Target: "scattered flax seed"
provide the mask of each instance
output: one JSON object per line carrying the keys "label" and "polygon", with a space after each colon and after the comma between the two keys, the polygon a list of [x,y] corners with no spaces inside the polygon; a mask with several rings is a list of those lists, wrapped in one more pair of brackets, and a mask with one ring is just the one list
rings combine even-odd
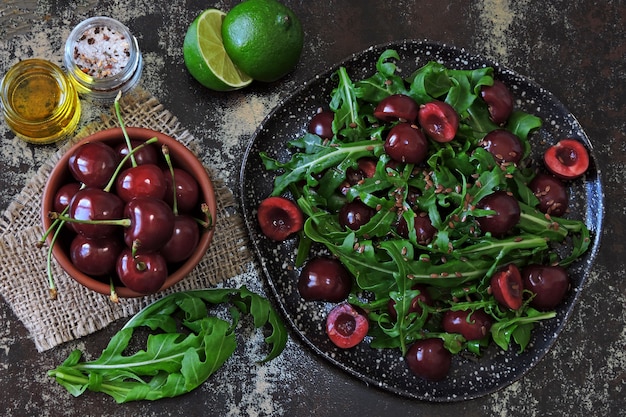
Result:
{"label": "scattered flax seed", "polygon": [[521,237],[517,237],[513,240],[516,242],[520,242],[523,241],[523,238]]}
{"label": "scattered flax seed", "polygon": [[457,278],[461,278],[463,276],[461,272],[456,271],[455,273],[454,273]]}
{"label": "scattered flax seed", "polygon": [[441,275],[443,277],[448,277],[449,275],[449,273],[447,272],[442,272]]}
{"label": "scattered flax seed", "polygon": [[83,72],[95,78],[104,78],[116,75],[124,69],[129,62],[130,54],[130,47],[129,40],[122,34],[106,26],[88,28],[75,43],[73,57],[78,68]]}
{"label": "scattered flax seed", "polygon": [[436,273],[431,273],[430,276],[432,278],[437,278],[440,276]]}

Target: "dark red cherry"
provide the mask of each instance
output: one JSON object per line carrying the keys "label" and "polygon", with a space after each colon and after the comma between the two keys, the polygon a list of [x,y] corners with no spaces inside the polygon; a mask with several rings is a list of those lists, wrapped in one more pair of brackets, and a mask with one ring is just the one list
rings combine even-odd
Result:
{"label": "dark red cherry", "polygon": [[442,339],[436,338],[429,338],[416,341],[409,348],[406,355],[406,362],[409,369],[412,373],[425,380],[434,382],[443,380],[448,375],[452,359],[452,354],[445,347]]}
{"label": "dark red cherry", "polygon": [[494,80],[493,86],[481,86],[481,96],[487,105],[491,120],[498,125],[503,125],[509,118],[513,110],[514,104],[514,98],[507,86],[502,82],[498,80]]}
{"label": "dark red cherry", "polygon": [[[70,218],[81,221],[118,220],[122,218],[124,210],[124,203],[118,196],[112,193],[104,191],[98,188],[85,188],[78,191],[74,196],[70,203],[68,213]],[[115,225],[99,224],[96,222],[92,224],[77,222],[72,224],[75,231],[89,238],[100,238],[109,236],[120,230],[119,226]]]}
{"label": "dark red cherry", "polygon": [[577,140],[568,138],[560,141],[555,145],[551,146],[544,154],[544,163],[549,171],[561,179],[569,180],[577,178],[583,175],[587,170],[589,166],[589,154],[583,144]]}
{"label": "dark red cherry", "polygon": [[549,174],[538,173],[528,185],[531,190],[539,201],[537,208],[542,212],[550,215],[561,216],[565,214],[568,208],[569,200],[567,189],[561,180]]}
{"label": "dark red cherry", "polygon": [[474,311],[470,310],[459,310],[457,311],[449,310],[444,313],[442,320],[442,325],[445,332],[452,333],[457,333],[462,335],[467,341],[475,340],[479,340],[488,335],[493,322],[493,320],[482,308]]}
{"label": "dark red cherry", "polygon": [[103,276],[114,273],[117,259],[124,246],[121,240],[117,235],[103,238],[93,239],[87,238],[80,234],[76,234],[70,245],[69,255],[73,265],[79,270],[87,275],[96,276]]}
{"label": "dark red cherry", "polygon": [[374,111],[374,116],[378,119],[387,122],[401,121],[404,122],[414,123],[418,115],[419,107],[415,100],[408,96],[400,94],[395,94],[385,98],[379,102]]}
{"label": "dark red cherry", "polygon": [[[178,168],[174,168],[174,180],[176,184],[176,199],[178,212],[182,214],[186,213],[190,213],[198,208],[199,200],[199,187],[197,181],[185,170]],[[170,206],[173,206],[174,196],[174,192],[172,186],[172,175],[169,169],[164,169],[163,174],[166,185],[166,189],[164,199]]]}
{"label": "dark red cherry", "polygon": [[71,182],[61,186],[56,193],[53,207],[56,212],[60,213],[64,211],[66,207],[68,207],[71,200],[74,196],[81,188],[81,184],[76,182]]}
{"label": "dark red cherry", "polygon": [[509,162],[514,163],[518,163],[523,156],[523,150],[522,145],[518,137],[509,131],[502,129],[498,129],[490,132],[486,135],[480,143],[481,146],[493,155],[497,162],[502,163]]}
{"label": "dark red cherry", "polygon": [[68,159],[68,167],[73,177],[79,182],[83,183],[87,187],[100,188],[104,188],[111,179],[118,165],[118,160],[115,151],[109,146],[101,142],[87,142],[75,149]]}
{"label": "dark red cherry", "polygon": [[351,348],[359,344],[365,337],[369,329],[369,322],[366,314],[348,303],[344,302],[336,306],[329,312],[326,322],[326,332],[332,342],[338,347],[344,349]]}
{"label": "dark red cherry", "polygon": [[525,289],[529,290],[534,293],[534,297],[530,303],[530,305],[540,310],[552,310],[562,302],[570,287],[570,280],[567,272],[562,266],[548,266],[535,264],[531,264],[522,269],[522,275]]}
{"label": "dark red cherry", "polygon": [[116,194],[125,202],[129,202],[136,197],[152,197],[158,199],[163,199],[167,188],[167,185],[161,168],[156,165],[150,164],[138,165],[125,170],[116,178]]}
{"label": "dark red cherry", "polygon": [[186,215],[176,215],[174,221],[174,229],[170,238],[160,250],[160,252],[167,262],[172,263],[181,262],[189,258],[197,247],[200,237],[200,229],[196,220],[190,216]]}
{"label": "dark red cherry", "polygon": [[353,201],[345,204],[340,210],[338,214],[338,218],[339,222],[344,228],[348,228],[352,230],[358,230],[360,227],[369,222],[376,212],[373,208],[371,208],[359,200],[353,200]]}
{"label": "dark red cherry", "polygon": [[428,136],[432,139],[438,142],[449,142],[453,140],[457,132],[459,124],[459,116],[455,109],[447,103],[440,101],[432,101],[420,106],[418,117],[419,124]]}
{"label": "dark red cherry", "polygon": [[[157,165],[159,161],[159,155],[156,148],[150,144],[144,146],[140,146],[144,142],[131,140],[131,146],[133,149],[137,148],[133,154],[136,165],[154,164]],[[120,143],[115,149],[116,152],[120,161],[129,153],[127,143]],[[123,167],[126,168],[133,166],[130,158],[124,163]]]}
{"label": "dark red cherry", "polygon": [[475,207],[486,210],[492,210],[496,213],[481,217],[476,219],[479,224],[480,228],[483,233],[490,233],[495,236],[502,236],[511,230],[519,221],[521,213],[519,204],[515,198],[502,191],[495,191],[495,192],[481,199]]}
{"label": "dark red cherry", "polygon": [[[431,220],[426,212],[418,212],[414,218],[414,225],[417,243],[421,245],[427,245],[431,242],[437,231],[437,230],[432,224]],[[404,217],[401,217],[396,227],[397,233],[405,239],[409,239],[409,233],[408,226]]]}
{"label": "dark red cherry", "polygon": [[[429,306],[433,306],[433,301],[427,289],[424,285],[417,284],[412,287],[413,290],[418,290],[419,294],[411,299],[410,305],[407,313],[416,313],[420,316],[423,312],[422,303]],[[395,307],[396,303],[395,299],[390,299],[388,303],[387,309],[390,316],[394,321],[397,320],[397,311]]]}
{"label": "dark red cherry", "polygon": [[327,110],[323,110],[316,114],[310,121],[308,125],[308,132],[319,136],[324,139],[329,139],[333,137],[332,125],[334,118],[334,112]]}
{"label": "dark red cherry", "polygon": [[131,249],[125,247],[119,255],[116,265],[116,271],[119,278],[126,287],[136,292],[143,294],[151,294],[157,292],[163,285],[168,275],[167,265],[165,260],[158,252],[148,253],[141,253],[133,256]]}
{"label": "dark red cherry", "polygon": [[130,220],[130,226],[124,229],[124,240],[127,246],[131,248],[135,248],[142,252],[150,252],[160,250],[167,242],[171,237],[174,230],[174,215],[170,207],[162,200],[151,197],[136,197],[126,204],[124,211],[124,217]]}
{"label": "dark red cherry", "polygon": [[316,257],[306,263],[301,272],[298,282],[298,291],[303,299],[309,301],[319,301],[338,302],[346,299],[352,287],[352,276],[342,264],[336,258]]}
{"label": "dark red cherry", "polygon": [[428,142],[423,132],[415,126],[408,123],[399,123],[390,130],[386,138],[384,145],[385,152],[394,160],[398,162],[404,162],[414,164],[419,164],[426,158],[428,151]]}
{"label": "dark red cherry", "polygon": [[258,208],[257,217],[262,233],[267,237],[273,240],[282,241],[301,230],[304,223],[304,218],[302,212],[295,202],[284,197],[278,196],[273,196],[265,199],[261,202]]}
{"label": "dark red cherry", "polygon": [[490,287],[493,295],[498,302],[505,307],[513,310],[517,310],[522,306],[523,300],[523,284],[520,272],[515,264],[509,264],[495,272],[490,281]]}

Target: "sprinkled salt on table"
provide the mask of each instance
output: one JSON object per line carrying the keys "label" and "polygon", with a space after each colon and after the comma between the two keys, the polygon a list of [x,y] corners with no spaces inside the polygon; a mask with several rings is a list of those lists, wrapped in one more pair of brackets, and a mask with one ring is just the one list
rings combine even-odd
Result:
{"label": "sprinkled salt on table", "polygon": [[106,26],[95,26],[86,30],[76,42],[74,49],[74,60],[77,66],[85,73],[96,78],[103,78],[120,73],[128,63],[130,55],[130,47],[129,40],[122,34]]}

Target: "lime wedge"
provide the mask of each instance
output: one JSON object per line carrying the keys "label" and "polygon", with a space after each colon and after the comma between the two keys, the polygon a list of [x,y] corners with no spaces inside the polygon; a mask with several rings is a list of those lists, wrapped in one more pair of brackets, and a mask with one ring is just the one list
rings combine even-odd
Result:
{"label": "lime wedge", "polygon": [[226,14],[218,9],[209,9],[204,11],[192,22],[187,31],[183,46],[183,54],[185,65],[193,77],[204,86],[217,91],[230,91],[242,88],[250,84],[253,80],[237,68],[229,57],[224,48],[221,33],[222,23]]}

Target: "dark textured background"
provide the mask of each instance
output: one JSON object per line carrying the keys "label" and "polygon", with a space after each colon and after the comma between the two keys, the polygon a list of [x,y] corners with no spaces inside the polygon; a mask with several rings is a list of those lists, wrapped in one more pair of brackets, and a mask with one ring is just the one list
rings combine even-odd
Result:
{"label": "dark textured background", "polygon": [[[523,379],[492,395],[475,400],[447,405],[407,400],[371,387],[331,367],[293,339],[279,362],[262,366],[253,363],[259,341],[241,342],[241,348],[214,377],[195,392],[178,399],[118,406],[105,396],[89,393],[75,400],[45,375],[47,370],[59,364],[76,347],[95,357],[123,323],[115,323],[101,332],[38,354],[24,329],[4,301],[0,301],[0,414],[9,416],[166,415],[264,416],[411,415],[444,416],[625,416],[626,366],[626,311],[624,204],[626,108],[626,4],[620,0],[523,1],[507,0],[453,1],[427,0],[386,2],[362,0],[316,2],[284,0],[303,21],[306,38],[302,58],[294,73],[273,84],[257,84],[237,93],[217,94],[202,88],[188,75],[182,60],[182,40],[188,24],[207,6],[228,11],[237,1],[85,0],[68,4],[60,0],[5,0],[0,3],[0,74],[20,59],[36,56],[60,63],[64,40],[75,23],[94,14],[109,15],[127,24],[138,39],[146,61],[143,83],[205,146],[204,162],[217,168],[234,191],[237,187],[242,154],[251,133],[276,104],[302,83],[348,55],[372,45],[405,38],[428,39],[464,47],[495,60],[546,87],[576,115],[593,143],[602,170],[606,197],[606,221],[601,251],[570,321],[551,352]],[[1,120],[0,208],[5,209],[33,173],[56,149],[55,145],[35,147],[18,141]],[[96,117],[101,109],[85,105],[83,124]],[[251,280],[249,276],[232,280],[234,284]]]}

